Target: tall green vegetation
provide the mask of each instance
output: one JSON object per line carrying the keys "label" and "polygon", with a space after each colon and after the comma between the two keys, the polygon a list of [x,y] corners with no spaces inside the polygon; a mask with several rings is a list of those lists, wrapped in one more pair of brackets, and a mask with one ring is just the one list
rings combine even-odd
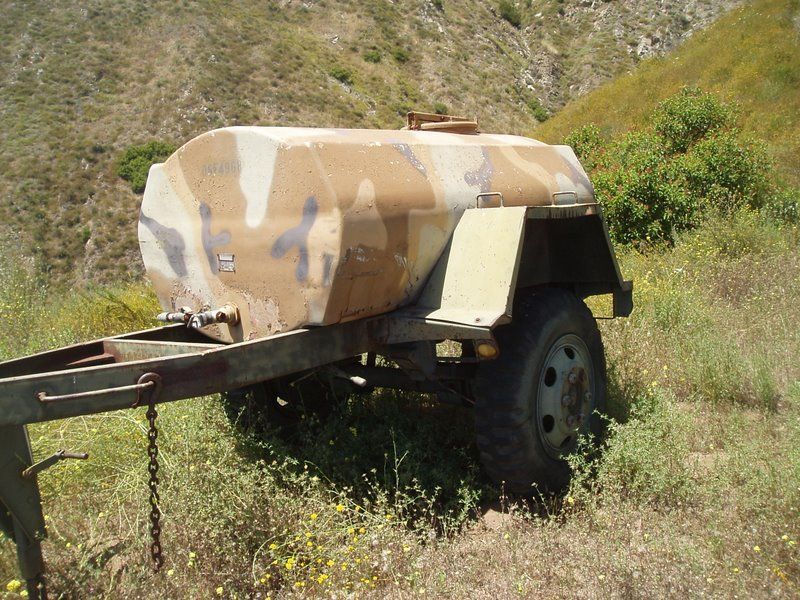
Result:
{"label": "tall green vegetation", "polygon": [[517,28],[521,27],[522,21],[522,15],[517,5],[511,0],[500,0],[498,7],[500,16],[513,26]]}
{"label": "tall green vegetation", "polygon": [[132,191],[139,194],[144,191],[149,170],[152,165],[166,160],[176,149],[174,145],[160,141],[154,140],[144,144],[131,146],[124,151],[118,163],[117,174],[122,178],[130,182]]}
{"label": "tall green vegetation", "polygon": [[583,126],[567,136],[565,142],[572,146],[590,173],[598,200],[604,208],[612,238],[621,243],[673,241],[678,233],[696,226],[711,210],[731,214],[744,207],[755,210],[766,208],[769,213],[790,220],[797,208],[792,206],[795,191],[783,189],[771,176],[772,168],[762,143],[743,133],[736,126],[736,110],[713,95],[694,88],[685,88],[658,105],[639,129],[606,138],[595,125]]}

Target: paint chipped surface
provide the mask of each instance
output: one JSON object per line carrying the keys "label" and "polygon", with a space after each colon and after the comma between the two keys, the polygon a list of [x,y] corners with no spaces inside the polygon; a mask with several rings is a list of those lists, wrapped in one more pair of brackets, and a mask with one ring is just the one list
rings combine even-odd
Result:
{"label": "paint chipped surface", "polygon": [[[140,245],[145,266],[164,310],[187,305],[195,309],[232,303],[240,309],[241,321],[237,326],[219,325],[202,330],[212,338],[227,342],[252,339],[309,325],[325,325],[382,313],[415,301],[465,209],[477,206],[477,193],[502,193],[505,206],[550,205],[556,193],[574,192],[578,202],[592,202],[594,190],[571,149],[516,136],[483,134],[471,135],[424,131],[347,130],[294,128],[232,127],[206,133],[188,142],[163,164],[152,168],[143,200],[139,228]],[[220,256],[235,256],[235,268],[220,269]]]}

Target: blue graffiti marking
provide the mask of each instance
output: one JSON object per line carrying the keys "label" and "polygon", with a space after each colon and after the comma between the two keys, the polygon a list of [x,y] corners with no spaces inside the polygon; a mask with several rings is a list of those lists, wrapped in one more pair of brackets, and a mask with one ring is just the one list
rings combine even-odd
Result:
{"label": "blue graffiti marking", "polygon": [[465,172],[464,178],[465,182],[471,186],[480,185],[481,192],[484,193],[491,191],[491,180],[494,173],[494,169],[487,151],[485,147],[482,147],[483,161],[479,169],[472,171]]}
{"label": "blue graffiti marking", "polygon": [[309,267],[307,240],[309,233],[315,221],[318,210],[318,205],[315,197],[311,196],[305,202],[301,222],[296,226],[283,233],[275,242],[271,251],[271,256],[277,259],[282,258],[294,246],[298,246],[299,258],[295,274],[297,280],[302,282],[307,279]]}
{"label": "blue graffiti marking", "polygon": [[158,244],[165,253],[168,261],[171,267],[178,277],[185,277],[187,272],[184,255],[185,247],[184,241],[180,233],[176,229],[167,227],[157,222],[156,220],[141,213],[140,218],[140,222],[152,232],[156,239]]}
{"label": "blue graffiti marking", "polygon": [[405,143],[396,142],[398,143],[392,143],[392,147],[399,151],[414,168],[423,175],[427,177],[427,171],[425,166],[415,155],[411,146]]}
{"label": "blue graffiti marking", "polygon": [[215,259],[214,247],[223,246],[230,243],[231,237],[229,231],[223,231],[217,235],[212,236],[211,231],[211,209],[204,201],[200,205],[200,215],[202,224],[201,235],[202,244],[211,270],[214,274],[218,273],[218,265]]}

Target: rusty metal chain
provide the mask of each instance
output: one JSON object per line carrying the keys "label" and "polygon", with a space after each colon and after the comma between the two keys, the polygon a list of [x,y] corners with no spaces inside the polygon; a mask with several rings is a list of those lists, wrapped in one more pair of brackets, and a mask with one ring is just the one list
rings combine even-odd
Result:
{"label": "rusty metal chain", "polygon": [[149,423],[148,435],[149,479],[148,485],[150,494],[149,496],[150,512],[151,555],[155,571],[159,571],[164,562],[160,538],[161,532],[161,527],[160,523],[161,513],[159,506],[160,500],[158,489],[159,481],[158,473],[159,469],[158,456],[159,451],[157,442],[158,432],[156,425],[156,420],[158,413],[156,409],[155,393],[150,398],[146,416]]}

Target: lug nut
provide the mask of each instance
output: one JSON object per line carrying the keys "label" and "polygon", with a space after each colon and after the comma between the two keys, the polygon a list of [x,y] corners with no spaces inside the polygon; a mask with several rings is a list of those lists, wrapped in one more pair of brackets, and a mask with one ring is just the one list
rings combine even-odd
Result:
{"label": "lug nut", "polygon": [[577,415],[568,415],[566,422],[568,427],[573,429],[578,428],[582,425],[583,421],[583,417],[582,413]]}
{"label": "lug nut", "polygon": [[561,400],[561,403],[562,407],[568,407],[572,405],[573,403],[573,397],[570,395],[564,395]]}
{"label": "lug nut", "polygon": [[587,391],[584,395],[584,399],[586,403],[591,402],[592,398],[592,393]]}
{"label": "lug nut", "polygon": [[570,373],[568,377],[568,380],[570,384],[575,384],[577,381],[577,376],[574,374],[576,373]]}

